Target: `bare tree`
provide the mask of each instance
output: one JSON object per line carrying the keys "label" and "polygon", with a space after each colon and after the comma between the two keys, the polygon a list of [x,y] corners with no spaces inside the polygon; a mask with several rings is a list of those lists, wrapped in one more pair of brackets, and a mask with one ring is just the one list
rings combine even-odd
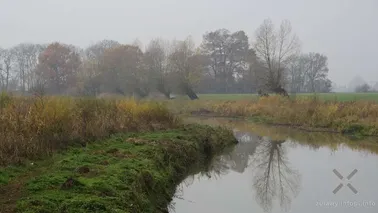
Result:
{"label": "bare tree", "polygon": [[155,89],[166,96],[168,98],[170,98],[171,89],[169,84],[168,61],[168,42],[161,39],[153,39],[149,44],[146,49],[144,56],[144,62],[148,71],[149,79],[149,84],[151,88]]}
{"label": "bare tree", "polygon": [[303,92],[305,89],[306,78],[308,71],[309,67],[308,64],[308,59],[309,58],[304,55],[299,55],[301,56],[296,57],[292,60],[289,63],[287,67],[290,92],[295,93],[299,92]]}
{"label": "bare tree", "polygon": [[[0,62],[0,91],[3,89],[4,85],[4,81],[3,68],[3,64],[1,63],[1,59]],[[2,57],[2,55],[5,50],[0,47],[0,60]]]}
{"label": "bare tree", "polygon": [[332,86],[332,82],[327,78],[328,72],[327,61],[327,57],[318,53],[307,53],[293,58],[289,63],[287,67],[288,73],[288,78],[290,86],[291,92],[329,92]]}
{"label": "bare tree", "polygon": [[26,76],[27,71],[26,52],[25,44],[20,44],[13,48],[13,50],[15,55],[15,59],[17,68],[17,74],[19,78],[21,85],[21,91],[24,93],[26,90]]}
{"label": "bare tree", "polygon": [[29,89],[33,87],[37,80],[35,69],[37,68],[39,54],[43,51],[45,47],[43,45],[39,45],[27,43],[22,43],[12,48],[12,53],[14,56],[15,61],[17,69],[17,75],[20,81],[21,85],[21,91],[24,92]]}
{"label": "bare tree", "polygon": [[292,28],[290,22],[286,20],[282,21],[280,27],[276,32],[274,25],[270,19],[266,19],[256,31],[256,40],[254,44],[254,48],[258,57],[260,58],[262,63],[266,70],[266,73],[262,79],[265,83],[265,89],[278,93],[282,92],[285,82],[285,74],[284,72],[287,67],[289,62],[299,53],[300,45],[298,37],[292,32]]}
{"label": "bare tree", "polygon": [[0,75],[2,76],[3,82],[3,87],[2,89],[6,91],[9,90],[9,84],[11,76],[12,69],[14,68],[15,62],[15,55],[13,50],[11,49],[6,49],[1,51],[0,56],[2,64],[2,66],[0,70]]}
{"label": "bare tree", "polygon": [[309,53],[307,57],[308,59],[308,70],[307,75],[308,79],[309,87],[311,90],[311,92],[316,92],[316,82],[318,81],[326,78],[329,70],[328,69],[327,65],[328,65],[327,59],[328,61],[327,57],[318,53]]}
{"label": "bare tree", "polygon": [[181,92],[189,96],[190,99],[198,99],[198,97],[194,91],[193,88],[199,81],[206,66],[206,57],[200,54],[195,50],[195,46],[193,42],[190,37],[183,41],[177,41],[173,43],[173,49],[169,57],[169,64],[170,74],[175,78],[176,87]]}

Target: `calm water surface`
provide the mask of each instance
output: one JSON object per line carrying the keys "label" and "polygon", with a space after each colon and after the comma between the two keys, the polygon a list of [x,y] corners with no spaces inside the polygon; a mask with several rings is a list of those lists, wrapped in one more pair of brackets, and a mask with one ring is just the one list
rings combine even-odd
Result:
{"label": "calm water surface", "polygon": [[292,129],[265,127],[246,122],[216,118],[195,118],[194,122],[232,127],[240,143],[235,147],[214,159],[209,167],[199,173],[188,177],[177,189],[176,196],[172,203],[171,212],[182,213],[278,213],[281,212],[310,213],[378,213],[378,145],[377,138],[371,138],[361,141],[336,134],[300,132]]}

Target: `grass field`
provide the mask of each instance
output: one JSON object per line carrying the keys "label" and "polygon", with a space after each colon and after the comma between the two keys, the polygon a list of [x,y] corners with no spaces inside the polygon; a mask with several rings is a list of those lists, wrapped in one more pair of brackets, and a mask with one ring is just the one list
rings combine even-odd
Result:
{"label": "grass field", "polygon": [[[378,93],[319,93],[315,94],[311,93],[299,93],[297,94],[289,94],[293,97],[312,97],[316,96],[323,100],[349,101],[365,100],[370,101],[374,101],[378,102]],[[199,95],[200,99],[209,100],[253,100],[258,98],[257,94],[201,94]]]}

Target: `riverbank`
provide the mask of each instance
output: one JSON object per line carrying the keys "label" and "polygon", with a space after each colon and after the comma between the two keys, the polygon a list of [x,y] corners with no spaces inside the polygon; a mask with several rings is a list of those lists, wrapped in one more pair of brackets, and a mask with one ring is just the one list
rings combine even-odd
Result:
{"label": "riverbank", "polygon": [[327,147],[333,150],[337,150],[341,146],[346,146],[353,150],[362,151],[378,154],[378,148],[377,137],[359,137],[355,135],[349,135],[336,133],[309,131],[304,131],[300,129],[286,126],[277,126],[253,122],[243,119],[233,119],[225,117],[216,117],[200,116],[198,117],[194,116],[184,119],[188,123],[199,123],[212,126],[221,126],[232,129],[237,132],[241,132],[250,133],[262,137],[266,136],[275,141],[286,141],[288,140],[303,145],[309,146],[314,148]]}
{"label": "riverbank", "polygon": [[2,168],[0,173],[1,185],[1,196],[0,203],[2,207],[2,212],[134,212],[167,212],[167,206],[170,202],[177,186],[186,176],[205,164],[214,155],[226,147],[237,143],[231,131],[222,128],[194,125],[186,125],[177,129],[152,132],[117,135],[105,140],[89,144],[86,148],[72,148],[65,152],[57,154],[46,160],[34,162],[24,166]]}
{"label": "riverbank", "polygon": [[203,116],[219,116],[248,119],[255,122],[273,125],[278,125],[294,127],[308,131],[320,131],[333,132],[366,136],[374,136],[378,135],[378,104],[373,102],[363,101],[344,102],[320,100],[316,98],[304,98],[293,100],[278,96],[273,96],[269,97],[262,97],[257,100],[239,100],[233,101],[211,100],[181,101],[167,103],[168,107],[177,114]]}

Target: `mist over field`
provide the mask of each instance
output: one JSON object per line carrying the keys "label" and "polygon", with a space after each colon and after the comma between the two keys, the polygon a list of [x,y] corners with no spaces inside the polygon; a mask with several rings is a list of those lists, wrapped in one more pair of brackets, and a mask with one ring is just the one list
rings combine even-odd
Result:
{"label": "mist over field", "polygon": [[[41,54],[52,43],[57,42],[61,45],[76,49],[74,53],[80,56],[72,71],[76,75],[88,61],[88,50],[105,40],[125,45],[137,45],[144,56],[151,50],[151,41],[158,39],[163,40],[164,45],[160,44],[159,48],[177,49],[177,41],[186,41],[190,35],[190,51],[207,56],[213,54],[211,60],[201,64],[199,75],[189,82],[195,91],[201,93],[242,93],[255,92],[264,84],[264,89],[274,91],[281,85],[289,92],[322,92],[333,91],[352,92],[366,83],[372,88],[361,88],[362,91],[377,90],[378,66],[376,47],[378,47],[378,27],[375,22],[377,18],[378,2],[374,0],[353,1],[355,0],[311,1],[290,0],[252,1],[241,0],[233,1],[175,1],[171,0],[155,1],[146,0],[140,1],[97,1],[81,0],[54,1],[42,0],[32,1],[22,0],[18,1],[0,0],[0,27],[1,31],[0,46],[4,48],[1,58],[0,84],[8,90],[27,91],[36,84],[37,72],[42,62]],[[285,55],[286,60],[281,61],[277,58],[270,58],[268,63],[267,54],[278,56],[275,52],[279,52],[278,46],[268,54],[263,53],[264,49],[258,48],[258,30],[269,19],[276,33],[283,20],[290,24],[290,33],[287,38],[297,37],[295,48],[291,47],[289,56]],[[211,47],[205,43],[217,40],[219,44],[222,39],[232,45],[238,43],[239,47],[234,47],[233,53],[225,53],[224,63],[226,67],[220,67],[221,54],[220,50],[215,54],[217,45]],[[307,75],[309,63],[307,58],[314,58],[317,53],[325,59],[321,74]],[[271,70],[270,73],[276,75],[271,80],[261,79],[262,74],[256,74],[258,66]],[[6,50],[11,50],[19,56],[10,59]],[[173,72],[171,68],[164,68],[164,72]],[[252,63],[255,59],[260,62],[259,66]],[[253,70],[248,75],[247,70],[252,66]],[[115,92],[104,89],[100,92]],[[252,52],[257,56],[250,56],[248,52]],[[13,65],[7,68],[7,62]],[[298,60],[293,61],[294,54]],[[21,55],[29,55],[28,59]],[[196,68],[190,68],[192,73]],[[332,90],[329,85],[332,80]],[[216,33],[210,36],[210,32]],[[70,91],[66,93],[78,93]],[[316,80],[318,85],[314,86]]]}
{"label": "mist over field", "polygon": [[146,0],[0,0],[0,213],[29,212],[104,212],[162,213],[175,212],[261,212],[268,213],[293,212],[352,213],[356,212],[377,213],[378,187],[375,183],[378,177],[378,48],[378,0]]}

